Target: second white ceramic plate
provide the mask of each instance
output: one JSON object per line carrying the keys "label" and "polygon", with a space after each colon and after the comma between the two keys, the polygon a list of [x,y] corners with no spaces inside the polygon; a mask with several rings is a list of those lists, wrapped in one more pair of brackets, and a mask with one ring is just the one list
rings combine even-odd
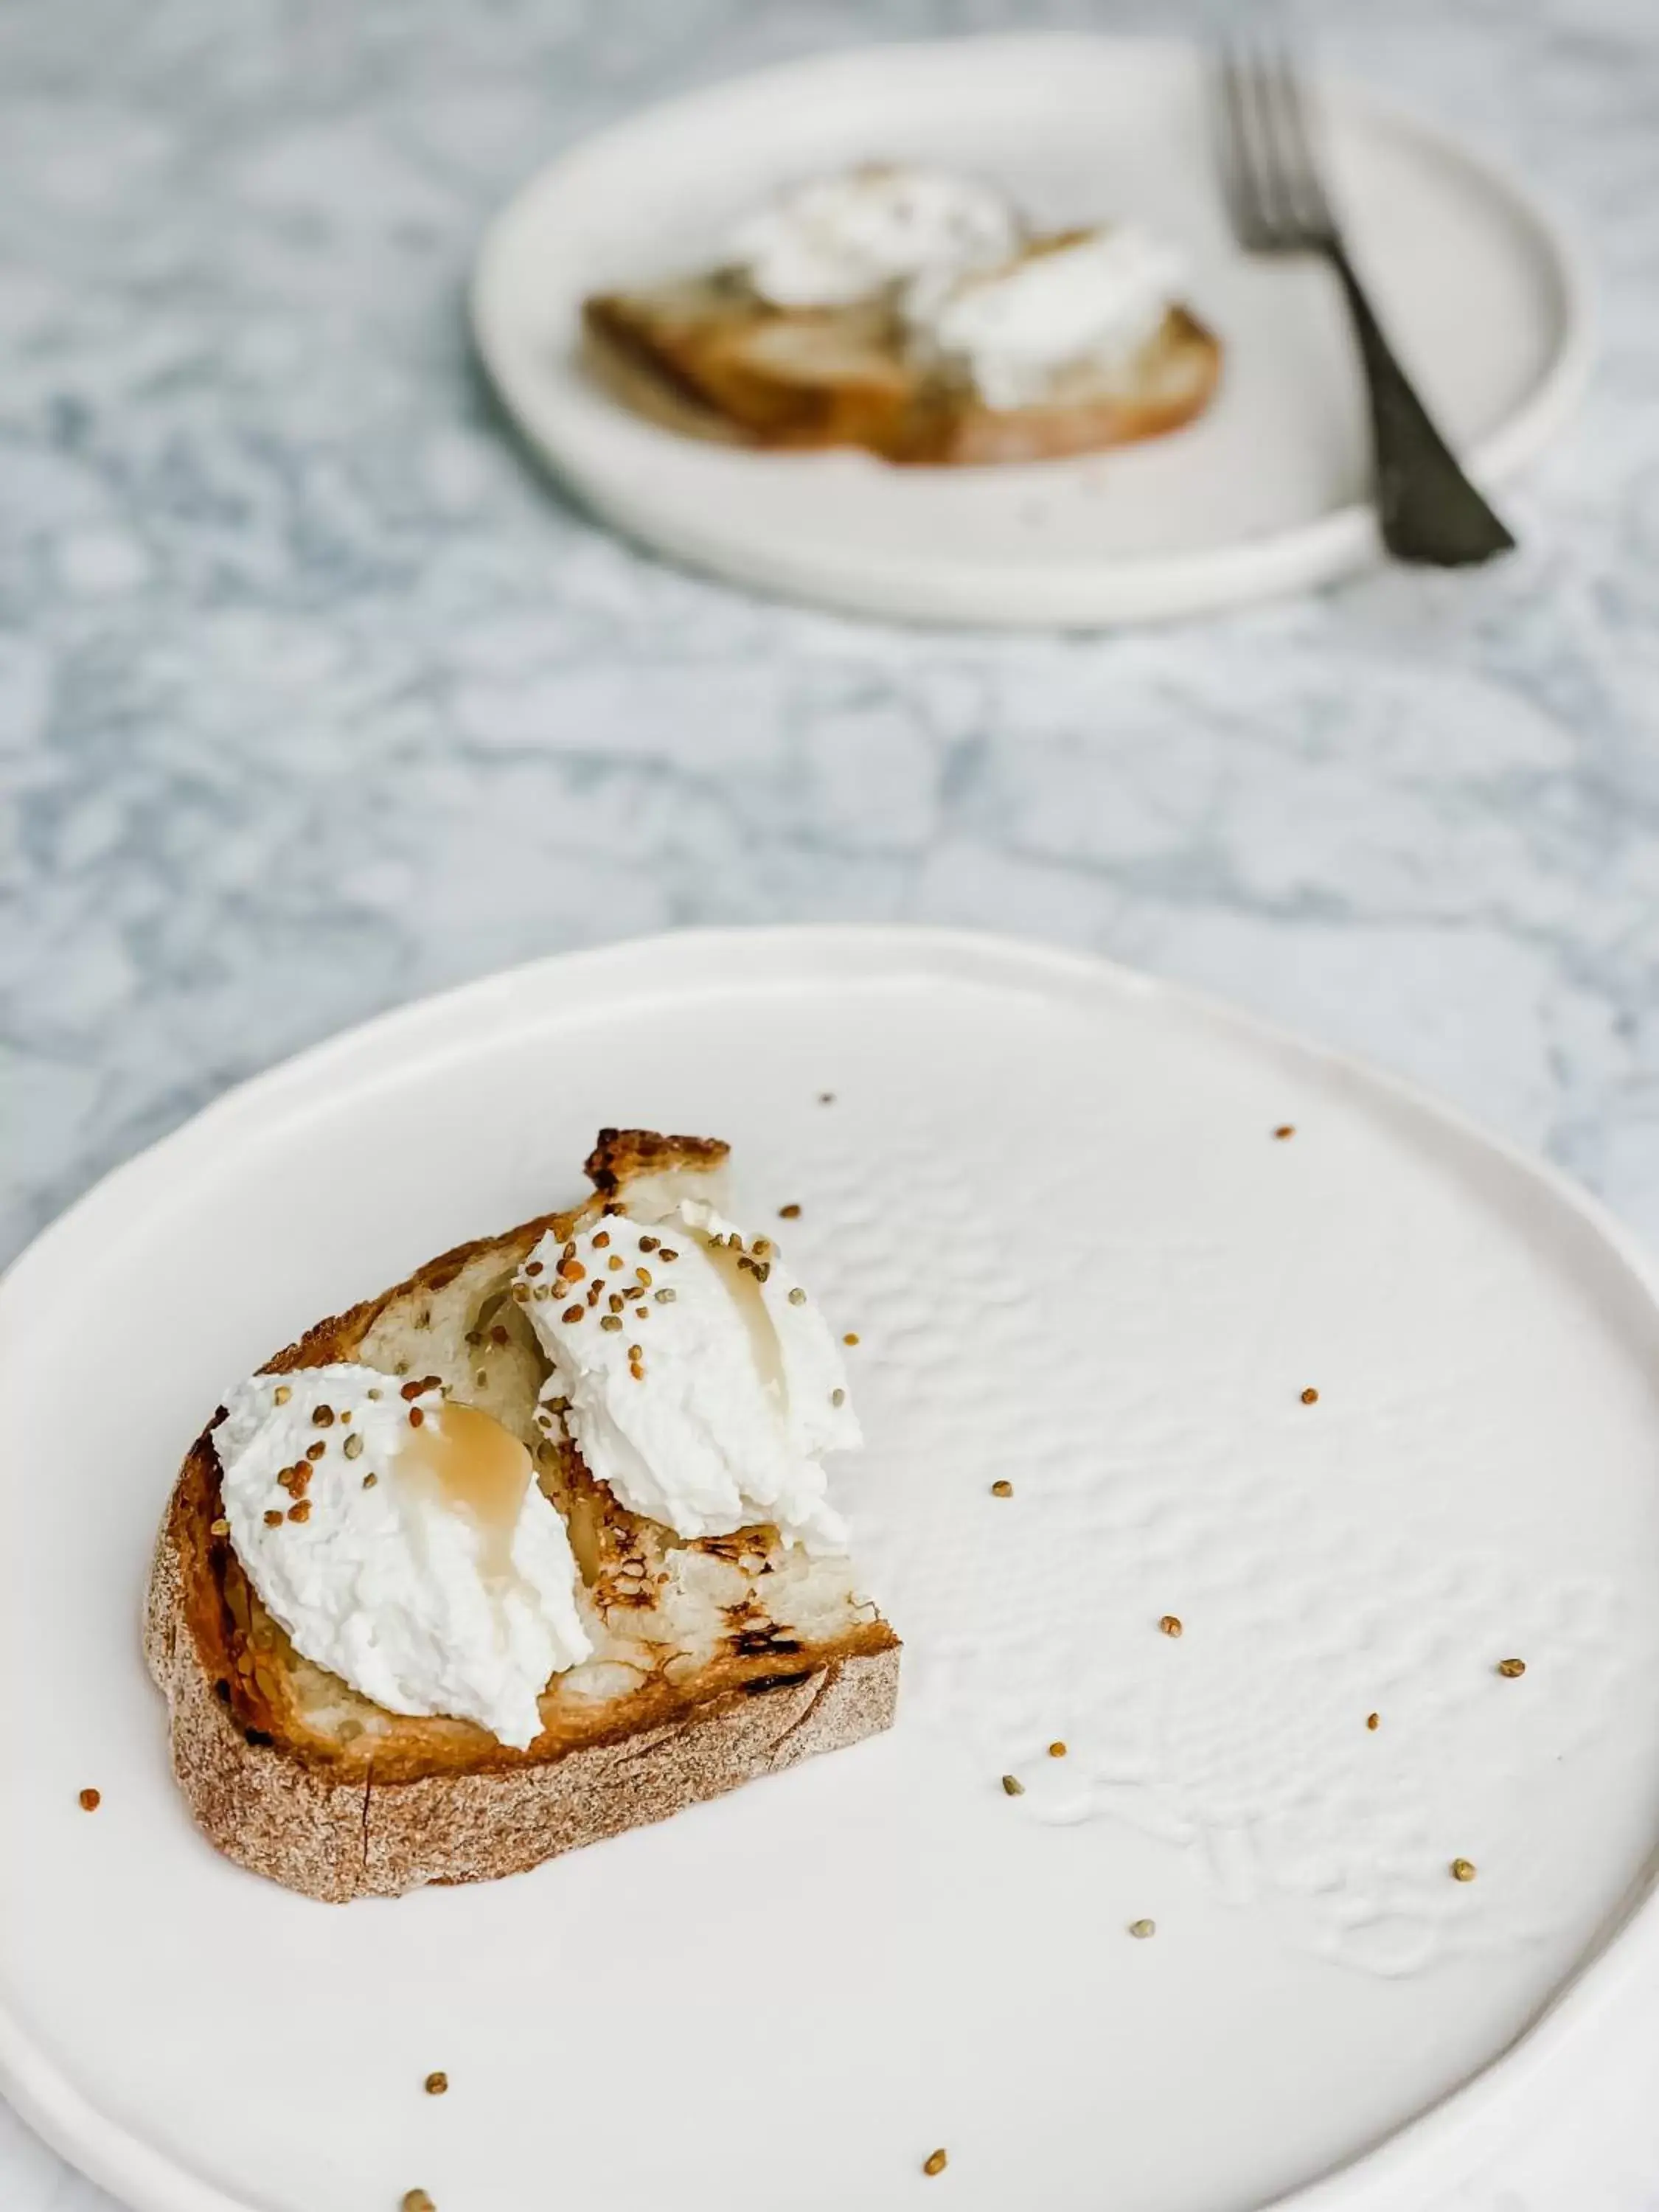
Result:
{"label": "second white ceramic plate", "polygon": [[[988,623],[1088,625],[1185,613],[1324,580],[1374,553],[1364,397],[1342,308],[1328,272],[1310,262],[1249,260],[1233,244],[1214,183],[1202,58],[1187,47],[1127,40],[1039,36],[875,49],[813,60],[744,79],[647,112],[567,154],[526,187],[491,228],[477,270],[473,321],[483,358],[527,436],[599,514],[668,553],[752,586],[879,615]],[[860,454],[767,456],[684,434],[623,404],[586,371],[578,346],[580,302],[588,294],[714,261],[732,218],[786,180],[881,156],[939,163],[997,179],[1044,226],[1129,217],[1177,241],[1190,260],[1192,301],[1226,343],[1223,392],[1201,422],[1174,437],[1083,460],[984,470],[896,470]],[[1358,255],[1408,368],[1478,477],[1501,483],[1557,426],[1579,386],[1586,353],[1582,302],[1561,241],[1519,187],[1437,132],[1334,86],[1324,99],[1332,171]]]}
{"label": "second white ceramic plate", "polygon": [[[1659,1966],[1659,1929],[1642,1898],[1659,1824],[1659,1312],[1619,1243],[1565,1185],[1355,1068],[1095,963],[984,940],[890,931],[690,937],[542,963],[403,1012],[261,1078],[109,1181],[44,1237],[0,1286],[0,2085],[64,2151],[144,2212],[363,2212],[423,2186],[443,2212],[521,2212],[536,2204],[714,2212],[738,2197],[798,2212],[909,2207],[936,2146],[955,2212],[1238,2212],[1324,2173],[1335,2199],[1419,2211],[1522,2107],[1571,2099],[1598,1996]],[[162,1710],[139,1662],[137,1619],[153,1529],[182,1449],[228,1383],[302,1328],[442,1249],[574,1194],[577,1163],[605,1121],[719,1132],[735,1142],[742,1220],[770,1226],[844,1328],[871,1449],[837,1473],[868,1580],[906,1638],[901,1719],[892,1734],[510,1881],[333,1909],[241,1874],[197,1837],[167,1773]]]}

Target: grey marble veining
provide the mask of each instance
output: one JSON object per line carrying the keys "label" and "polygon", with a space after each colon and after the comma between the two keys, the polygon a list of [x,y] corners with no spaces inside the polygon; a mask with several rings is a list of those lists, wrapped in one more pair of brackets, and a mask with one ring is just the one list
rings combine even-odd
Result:
{"label": "grey marble veining", "polygon": [[[427,1],[10,1],[0,29],[0,1259],[117,1161],[246,1073],[406,996],[535,953],[687,922],[820,918],[955,921],[1065,940],[1199,983],[1422,1079],[1568,1166],[1659,1245],[1659,23],[1645,0],[1334,0],[1311,9],[1333,61],[1455,125],[1527,173],[1584,243],[1599,295],[1601,361],[1577,426],[1509,500],[1524,550],[1498,571],[1457,578],[1379,571],[1324,596],[1168,632],[1069,640],[908,633],[759,603],[642,557],[572,512],[506,436],[467,356],[460,289],[482,222],[520,176],[576,134],[666,89],[823,44],[1036,22],[1168,28],[1165,9],[988,0],[506,0],[486,9]],[[1515,2176],[1468,2193],[1470,2212],[1659,2205],[1659,2119],[1639,2151],[1597,2152],[1639,2094],[1640,2067]],[[0,2108],[0,2202],[25,2212],[106,2206]]]}

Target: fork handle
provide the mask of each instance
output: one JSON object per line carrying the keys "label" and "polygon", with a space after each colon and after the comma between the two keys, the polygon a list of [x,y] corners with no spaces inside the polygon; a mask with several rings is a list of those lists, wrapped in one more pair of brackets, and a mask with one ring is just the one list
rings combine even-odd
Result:
{"label": "fork handle", "polygon": [[1334,242],[1326,249],[1345,292],[1365,373],[1373,441],[1376,505],[1383,542],[1392,556],[1404,562],[1450,567],[1480,563],[1514,547],[1515,538],[1463,472],[1398,362],[1349,258],[1340,244]]}

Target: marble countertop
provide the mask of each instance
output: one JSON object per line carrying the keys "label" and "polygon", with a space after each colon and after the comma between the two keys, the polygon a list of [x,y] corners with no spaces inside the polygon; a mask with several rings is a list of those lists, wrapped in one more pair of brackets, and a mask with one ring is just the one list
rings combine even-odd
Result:
{"label": "marble countertop", "polygon": [[[14,0],[0,21],[0,1261],[101,1173],[244,1075],[377,1008],[531,954],[690,922],[855,918],[963,923],[1064,940],[1195,982],[1419,1079],[1564,1164],[1659,1246],[1659,29],[1645,0],[1328,0],[1315,15],[1330,58],[1510,159],[1567,218],[1599,291],[1600,364],[1577,425],[1508,501],[1524,550],[1498,570],[1460,577],[1379,571],[1324,596],[1169,632],[1073,639],[908,633],[762,604],[642,557],[569,510],[507,439],[467,356],[460,289],[481,222],[520,177],[574,135],[672,87],[831,42],[1042,22],[1166,27],[1160,7],[1025,0],[507,0],[486,12],[430,0],[254,0],[231,10],[211,0]],[[1468,2212],[1621,2212],[1659,2205],[1659,2113],[1629,2142],[1657,2053],[1640,2051],[1514,2172],[1469,2188]],[[107,2209],[0,2106],[0,2198],[11,2212]]]}

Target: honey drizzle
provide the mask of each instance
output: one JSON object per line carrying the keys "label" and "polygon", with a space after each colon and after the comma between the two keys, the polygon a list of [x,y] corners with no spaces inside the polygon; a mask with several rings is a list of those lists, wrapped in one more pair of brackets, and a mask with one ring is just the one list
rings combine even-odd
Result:
{"label": "honey drizzle", "polygon": [[740,1255],[728,1245],[718,1244],[701,1231],[693,1231],[700,1248],[720,1275],[747,1331],[751,1350],[763,1389],[781,1402],[786,1392],[781,1352],[775,1323],[763,1299],[759,1281],[749,1267],[738,1265]]}
{"label": "honey drizzle", "polygon": [[480,1567],[488,1577],[504,1580],[512,1575],[512,1540],[534,1471],[525,1445],[491,1415],[468,1405],[447,1401],[430,1410],[422,1428],[410,1430],[398,1455],[399,1472],[434,1485],[447,1505],[461,1510],[481,1533]]}

